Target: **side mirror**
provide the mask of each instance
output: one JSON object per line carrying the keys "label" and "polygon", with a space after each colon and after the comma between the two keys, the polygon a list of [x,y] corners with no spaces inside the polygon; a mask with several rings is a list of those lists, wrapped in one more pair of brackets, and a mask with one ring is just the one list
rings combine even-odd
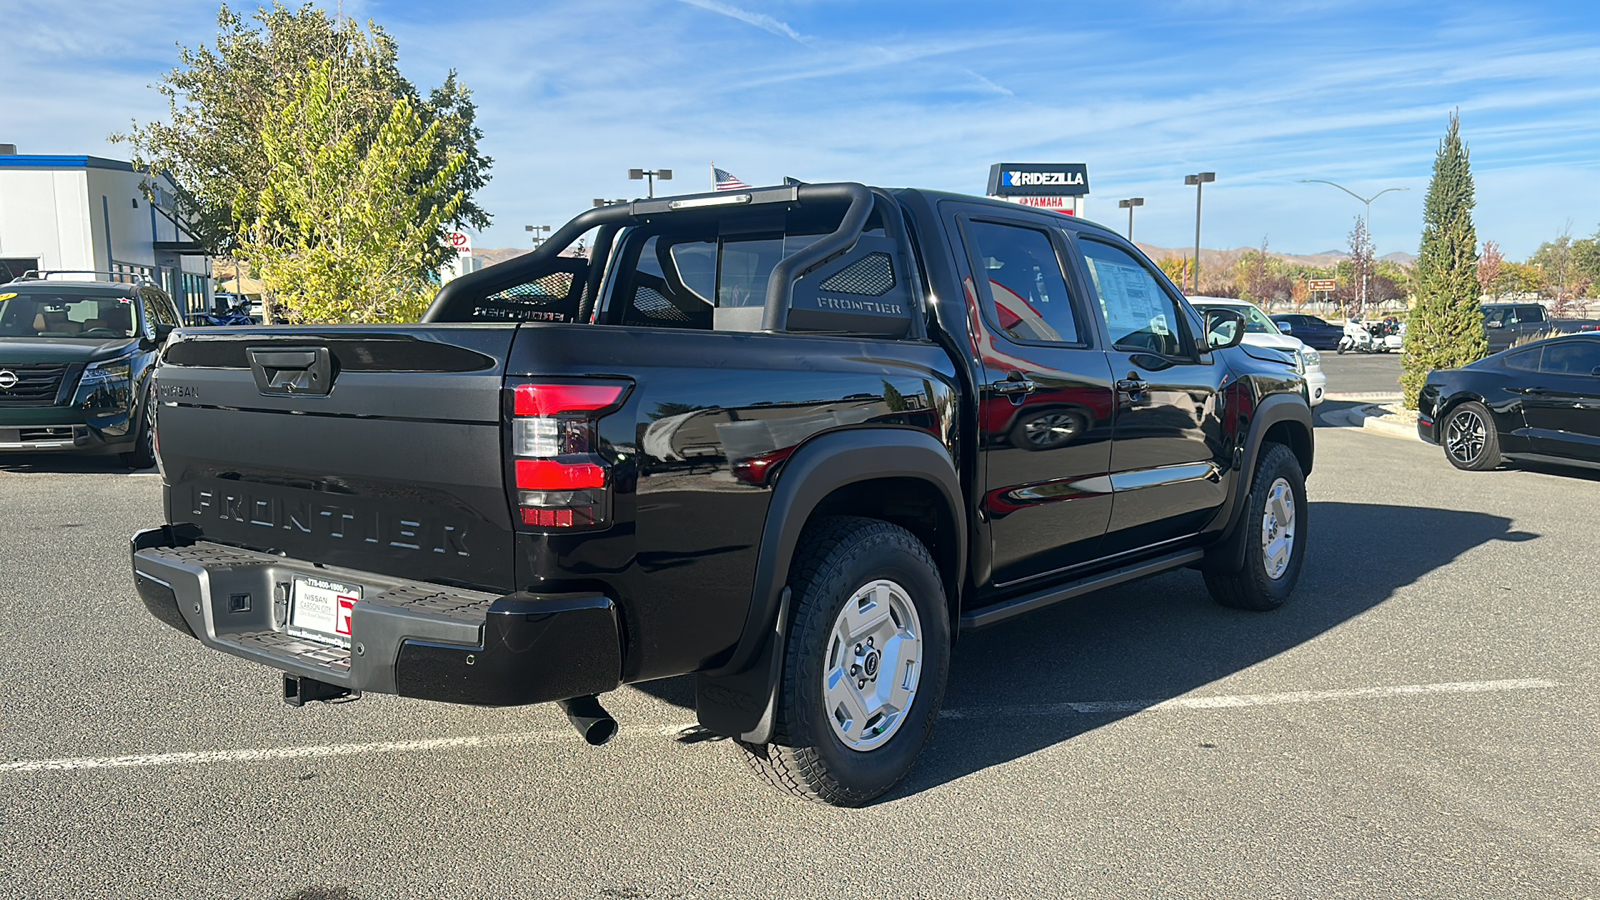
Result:
{"label": "side mirror", "polygon": [[1278,321],[1274,320],[1274,323],[1280,332],[1286,334],[1292,334],[1293,330],[1292,323],[1285,321]]}
{"label": "side mirror", "polygon": [[151,340],[154,346],[159,347],[164,345],[171,334],[175,330],[176,326],[172,324],[164,323],[154,323],[152,328],[154,336]]}
{"label": "side mirror", "polygon": [[1205,324],[1208,348],[1212,350],[1226,349],[1239,345],[1245,335],[1245,319],[1243,314],[1234,310],[1212,309],[1205,312]]}
{"label": "side mirror", "polygon": [[1491,320],[1485,322],[1485,327],[1493,329],[1500,329],[1504,327],[1504,323],[1500,321]]}

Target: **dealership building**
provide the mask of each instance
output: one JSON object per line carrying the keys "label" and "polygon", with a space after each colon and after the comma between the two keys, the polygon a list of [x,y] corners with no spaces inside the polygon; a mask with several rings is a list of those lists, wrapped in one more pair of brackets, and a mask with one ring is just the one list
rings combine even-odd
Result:
{"label": "dealership building", "polygon": [[143,278],[161,285],[185,311],[209,311],[211,304],[211,260],[176,221],[172,199],[174,186],[168,176],[157,176],[152,190],[146,193],[147,176],[126,162],[91,156],[19,155],[12,145],[0,144],[0,283],[31,270],[77,271],[111,273],[125,280]]}

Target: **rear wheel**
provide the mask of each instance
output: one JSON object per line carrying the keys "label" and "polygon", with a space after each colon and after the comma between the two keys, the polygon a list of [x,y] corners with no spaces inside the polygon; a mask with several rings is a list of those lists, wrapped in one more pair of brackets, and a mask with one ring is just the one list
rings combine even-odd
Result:
{"label": "rear wheel", "polygon": [[1458,469],[1477,471],[1492,469],[1502,463],[1493,416],[1486,407],[1474,401],[1467,401],[1452,410],[1445,422],[1442,441],[1447,458]]}
{"label": "rear wheel", "polygon": [[1264,611],[1278,608],[1286,601],[1297,583],[1305,553],[1306,506],[1304,476],[1297,458],[1289,448],[1281,444],[1263,444],[1239,527],[1244,529],[1245,550],[1243,564],[1238,570],[1229,572],[1205,572],[1204,577],[1208,590],[1219,604],[1235,608]]}
{"label": "rear wheel", "polygon": [[790,580],[795,605],[778,693],[772,741],[764,744],[741,744],[753,772],[779,789],[799,797],[840,806],[858,806],[884,794],[907,775],[927,739],[941,703],[950,657],[949,622],[942,583],[935,563],[921,541],[904,529],[882,521],[853,517],[831,517],[809,526],[797,554]]}

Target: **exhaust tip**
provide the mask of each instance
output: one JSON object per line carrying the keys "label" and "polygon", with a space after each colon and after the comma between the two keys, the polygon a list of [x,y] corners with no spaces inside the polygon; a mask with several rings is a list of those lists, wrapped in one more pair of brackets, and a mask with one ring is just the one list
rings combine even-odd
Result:
{"label": "exhaust tip", "polygon": [[592,746],[600,746],[609,742],[617,733],[619,729],[618,723],[600,704],[594,694],[558,701],[570,722],[588,744]]}
{"label": "exhaust tip", "polygon": [[593,721],[583,733],[584,740],[592,746],[600,746],[609,742],[617,733],[619,729],[618,722],[608,717]]}

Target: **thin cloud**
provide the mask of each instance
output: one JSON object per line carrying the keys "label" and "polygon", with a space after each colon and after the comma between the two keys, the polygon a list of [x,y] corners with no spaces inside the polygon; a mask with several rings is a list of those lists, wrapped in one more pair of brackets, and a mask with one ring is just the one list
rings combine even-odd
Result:
{"label": "thin cloud", "polygon": [[787,24],[766,14],[751,12],[717,0],[679,0],[679,2],[740,21],[776,35],[788,38],[803,45],[810,45],[810,40],[797,32]]}

